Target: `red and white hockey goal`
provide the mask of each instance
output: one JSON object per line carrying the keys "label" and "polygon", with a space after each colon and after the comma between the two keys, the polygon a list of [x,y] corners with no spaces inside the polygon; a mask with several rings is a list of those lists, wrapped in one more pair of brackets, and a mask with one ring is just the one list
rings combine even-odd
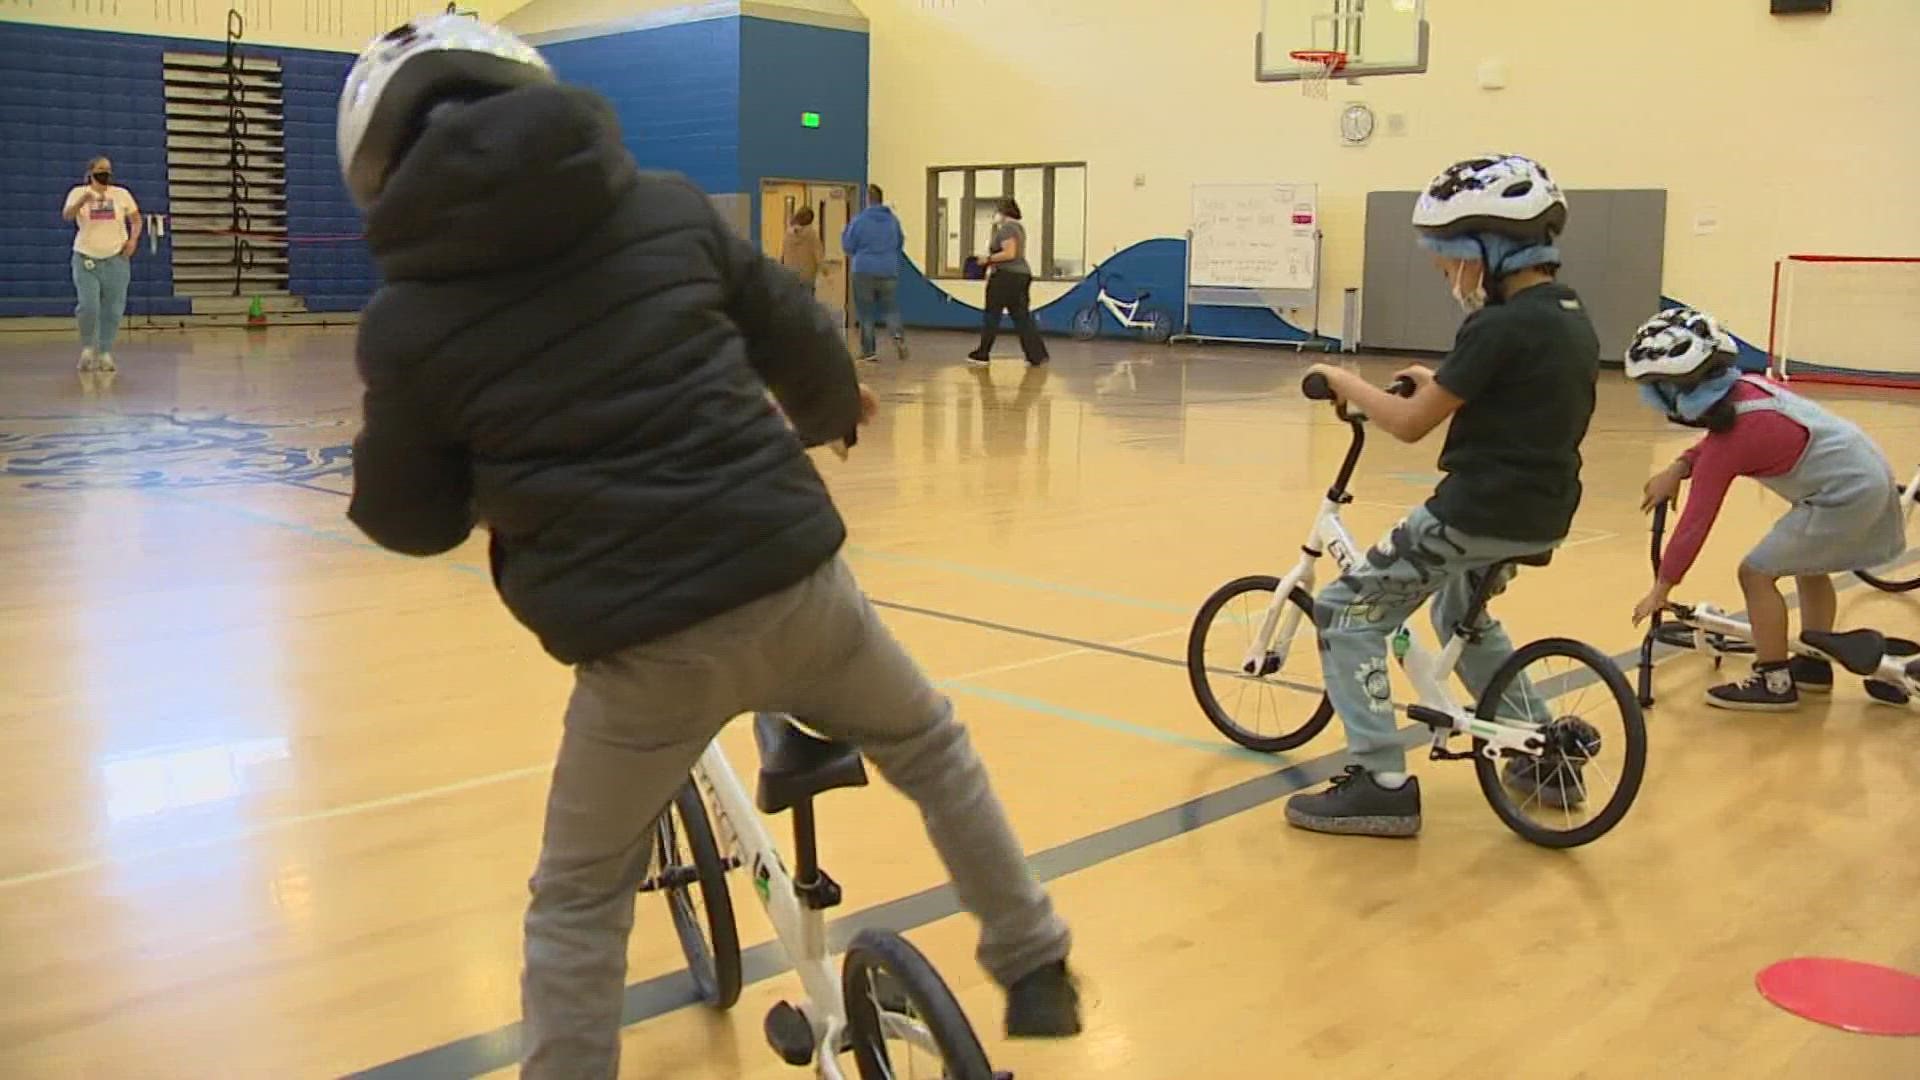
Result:
{"label": "red and white hockey goal", "polygon": [[1770,373],[1778,379],[1920,389],[1920,258],[1798,254],[1776,261],[1768,348]]}

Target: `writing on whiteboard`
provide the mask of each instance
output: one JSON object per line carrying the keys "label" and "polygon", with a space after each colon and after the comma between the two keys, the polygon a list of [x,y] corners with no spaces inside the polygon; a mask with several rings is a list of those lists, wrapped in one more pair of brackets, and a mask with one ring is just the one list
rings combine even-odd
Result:
{"label": "writing on whiteboard", "polygon": [[1258,289],[1313,290],[1315,282],[1315,242],[1318,197],[1314,185],[1271,183],[1267,184],[1203,184],[1193,187],[1192,281],[1193,285]]}

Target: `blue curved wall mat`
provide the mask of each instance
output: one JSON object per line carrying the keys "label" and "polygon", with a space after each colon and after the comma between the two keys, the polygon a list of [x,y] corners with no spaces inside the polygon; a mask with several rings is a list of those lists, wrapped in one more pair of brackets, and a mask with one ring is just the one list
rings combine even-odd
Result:
{"label": "blue curved wall mat", "polygon": [[[1737,363],[1741,370],[1752,372],[1764,372],[1768,366],[1768,353],[1737,335],[1733,335],[1739,351]],[[1661,310],[1692,306],[1682,301],[1662,294],[1661,299]],[[1617,363],[1621,362],[1617,357],[1604,357],[1607,361]]]}
{"label": "blue curved wall mat", "polygon": [[[1120,251],[1099,266],[1106,276],[1111,294],[1128,299],[1142,288],[1152,294],[1149,303],[1164,307],[1180,326],[1186,271],[1186,241],[1178,239],[1158,238],[1140,242]],[[978,329],[982,318],[982,309],[955,298],[910,263],[903,270],[898,292],[903,318],[908,325],[925,328]],[[1314,339],[1311,335],[1264,309],[1199,306],[1192,311],[1192,332],[1205,337],[1255,338],[1289,342]],[[1069,334],[1074,313],[1093,302],[1099,286],[1089,277],[1055,300],[1035,310],[1036,318],[1044,333]],[[1131,337],[1108,315],[1103,315],[1101,335],[1108,337]]]}

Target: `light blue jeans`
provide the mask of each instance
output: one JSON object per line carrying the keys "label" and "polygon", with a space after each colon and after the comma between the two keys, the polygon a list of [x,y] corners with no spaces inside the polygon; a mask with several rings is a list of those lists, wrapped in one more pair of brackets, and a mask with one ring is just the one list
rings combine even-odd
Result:
{"label": "light blue jeans", "polygon": [[901,313],[897,301],[898,278],[873,274],[854,273],[852,278],[855,306],[860,329],[862,356],[873,356],[877,350],[877,325],[884,321],[892,338],[899,342],[904,336]]}
{"label": "light blue jeans", "polygon": [[[1405,772],[1407,752],[1396,736],[1396,720],[1387,665],[1388,639],[1430,596],[1433,629],[1442,646],[1449,641],[1493,563],[1556,547],[1557,543],[1519,542],[1468,535],[1446,526],[1422,506],[1415,508],[1346,575],[1320,591],[1314,606],[1326,693],[1346,729],[1349,753],[1371,772]],[[1474,628],[1479,641],[1466,644],[1455,672],[1477,698],[1498,668],[1513,652],[1512,642],[1500,624],[1484,611]],[[1526,678],[1508,690],[1500,717],[1546,723],[1551,715]],[[1513,572],[1509,566],[1492,594],[1503,591]]]}
{"label": "light blue jeans", "polygon": [[101,352],[111,351],[124,315],[130,278],[130,260],[122,255],[102,259],[89,257],[75,250],[72,254],[72,274],[78,298],[77,317],[82,346]]}

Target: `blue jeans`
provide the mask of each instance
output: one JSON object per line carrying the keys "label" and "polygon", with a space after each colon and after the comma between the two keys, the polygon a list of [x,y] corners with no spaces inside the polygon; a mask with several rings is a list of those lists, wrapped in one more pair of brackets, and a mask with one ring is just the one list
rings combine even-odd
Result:
{"label": "blue jeans", "polygon": [[124,256],[93,258],[76,251],[72,253],[72,274],[78,299],[76,312],[82,347],[110,353],[124,314],[130,277],[130,260]]}
{"label": "blue jeans", "polygon": [[851,276],[857,317],[859,323],[862,356],[873,356],[877,350],[877,325],[884,320],[892,338],[897,342],[904,338],[901,315],[897,301],[898,277],[855,273]]}
{"label": "blue jeans", "polygon": [[[1405,772],[1406,752],[1396,738],[1395,714],[1387,665],[1388,638],[1431,596],[1430,616],[1436,635],[1443,646],[1466,613],[1491,564],[1555,547],[1557,543],[1520,542],[1467,535],[1446,526],[1422,506],[1415,508],[1347,574],[1321,591],[1314,606],[1326,693],[1345,726],[1351,756],[1371,772]],[[1514,649],[1503,627],[1483,610],[1475,629],[1479,640],[1465,645],[1456,672],[1476,698]],[[1544,723],[1551,719],[1545,705],[1524,676],[1508,693],[1501,717]],[[1491,594],[1502,592],[1513,572],[1509,566]]]}

